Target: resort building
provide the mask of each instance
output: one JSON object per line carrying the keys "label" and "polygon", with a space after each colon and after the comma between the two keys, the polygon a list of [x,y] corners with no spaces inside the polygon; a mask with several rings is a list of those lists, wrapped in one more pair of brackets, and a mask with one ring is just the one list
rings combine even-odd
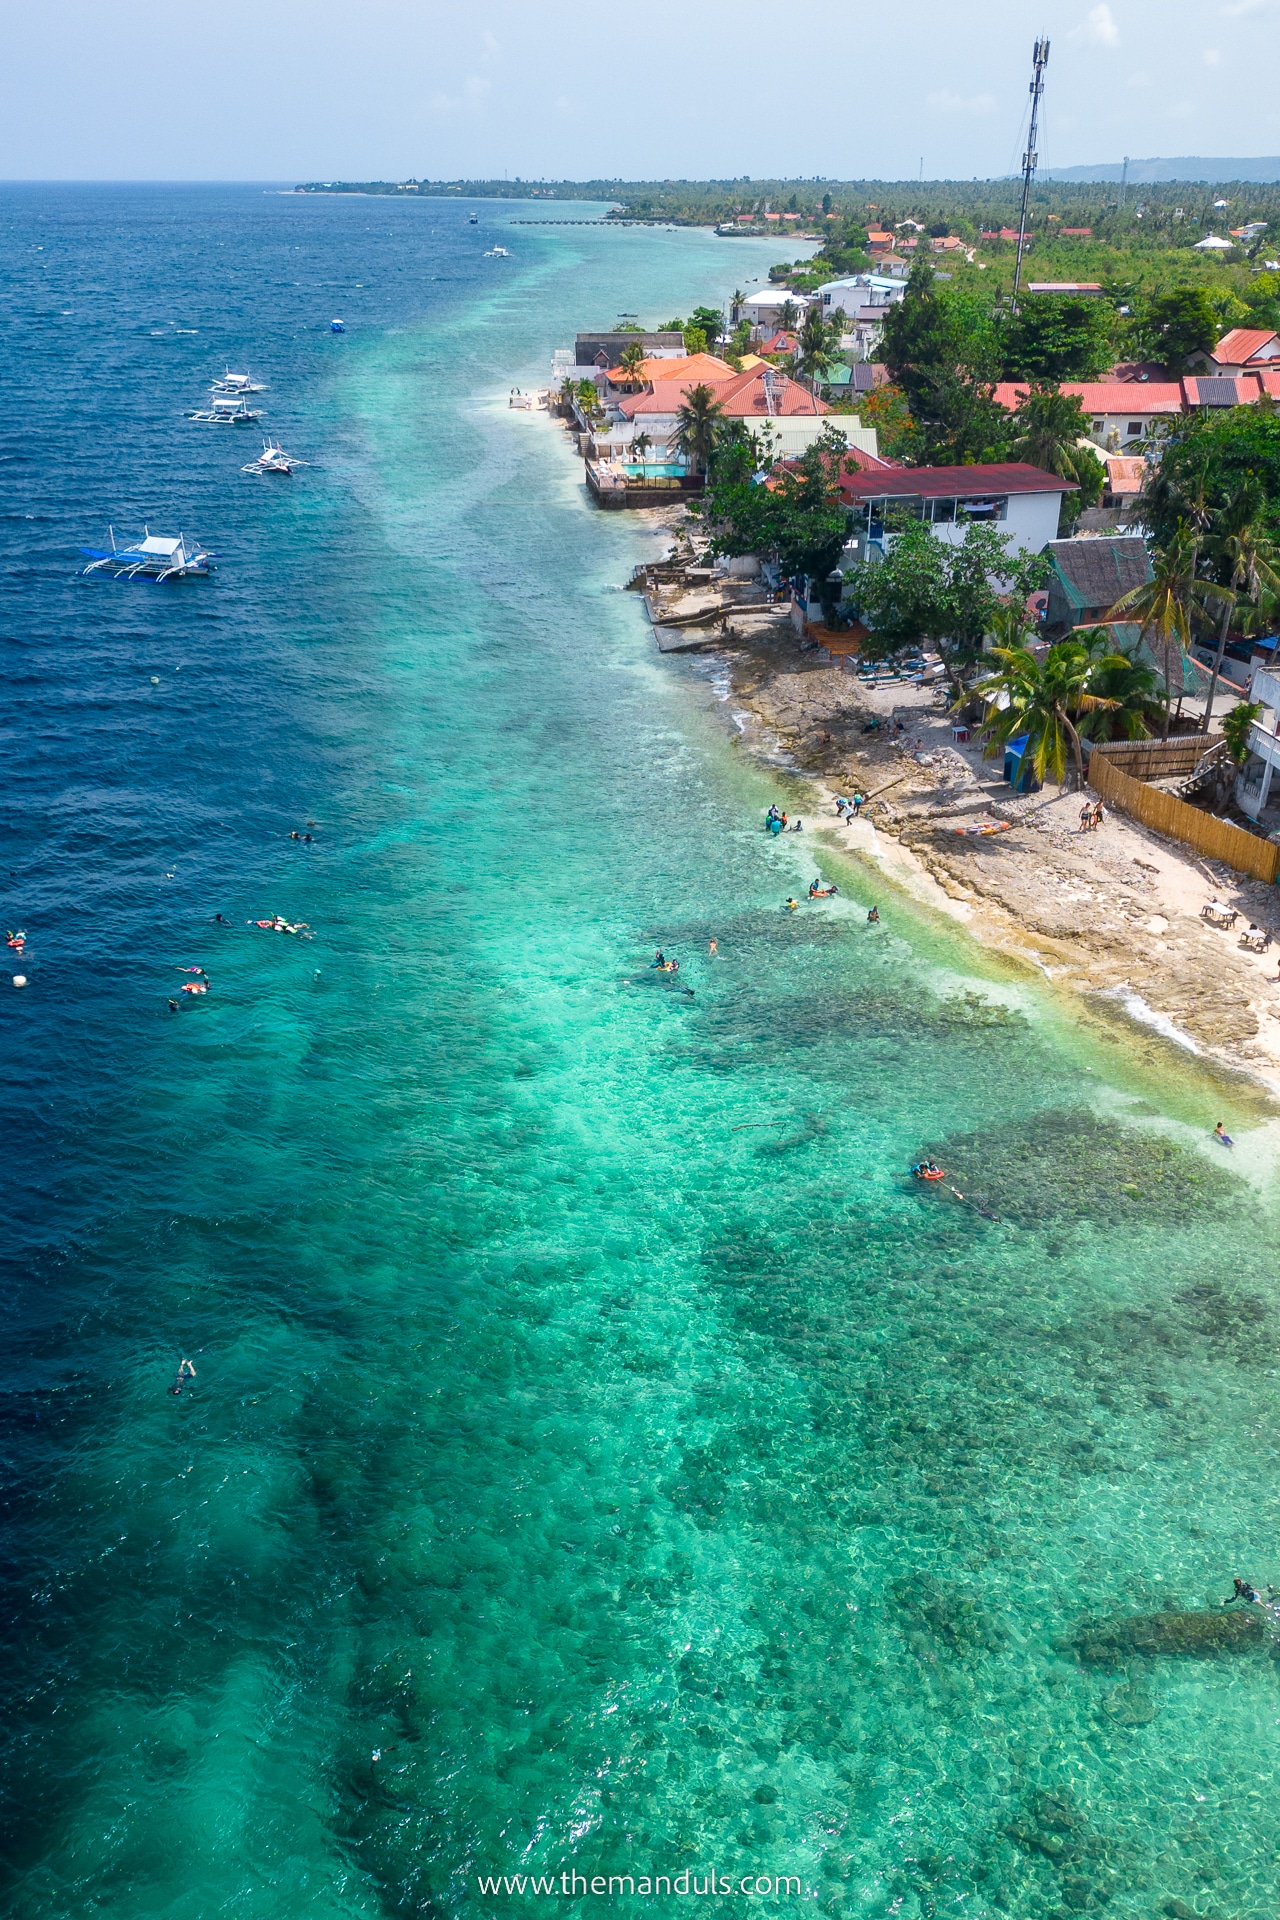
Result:
{"label": "resort building", "polygon": [[1197,364],[1203,364],[1208,371],[1223,374],[1234,374],[1268,368],[1280,368],[1280,336],[1268,329],[1234,328],[1224,335],[1210,352],[1196,356]]}
{"label": "resort building", "polygon": [[680,409],[691,386],[707,385],[724,420],[744,422],[761,433],[779,460],[803,452],[831,424],[840,430],[849,446],[875,456],[878,450],[875,429],[864,428],[856,415],[834,413],[828,405],[781,370],[763,364],[719,380],[654,381],[642,393],[606,402],[608,424],[593,433],[592,457],[606,461],[628,459],[635,439],[646,435],[645,462],[660,466],[680,464],[675,442]]}
{"label": "resort building", "polygon": [[1056,537],[1064,494],[1077,490],[1074,484],[1025,462],[946,467],[876,468],[841,473],[840,494],[854,514],[854,535],[845,551],[850,560],[881,557],[894,537],[887,523],[896,512],[927,521],[938,539],[959,545],[969,524],[985,523],[1011,538],[1011,551],[1042,552]]}

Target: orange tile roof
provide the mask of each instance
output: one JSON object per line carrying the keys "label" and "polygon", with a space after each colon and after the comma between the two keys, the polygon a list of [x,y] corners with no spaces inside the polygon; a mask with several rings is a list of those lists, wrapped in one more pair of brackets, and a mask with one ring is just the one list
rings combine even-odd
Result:
{"label": "orange tile roof", "polygon": [[698,384],[708,384],[726,418],[768,418],[770,410],[765,399],[765,375],[771,375],[774,385],[774,416],[827,415],[833,410],[787,376],[765,365],[756,365],[726,379],[701,383],[694,379],[655,383],[650,391],[622,401],[620,410],[629,420],[644,415],[673,415],[677,413],[689,388]]}
{"label": "orange tile roof", "polygon": [[[639,377],[647,383],[666,382],[689,379],[692,383],[724,379],[734,372],[727,362],[714,355],[704,352],[690,356],[666,358],[655,357],[643,360]],[[609,370],[607,377],[613,385],[628,384],[628,376],[620,366]]]}
{"label": "orange tile roof", "polygon": [[1213,351],[1213,359],[1220,365],[1243,365],[1278,337],[1273,330],[1236,328],[1231,330],[1219,340]]}

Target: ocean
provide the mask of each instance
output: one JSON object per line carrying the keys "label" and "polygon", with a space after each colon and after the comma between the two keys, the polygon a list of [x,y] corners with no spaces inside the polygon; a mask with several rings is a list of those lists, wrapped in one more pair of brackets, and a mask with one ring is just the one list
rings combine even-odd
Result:
{"label": "ocean", "polygon": [[[9,399],[1,429],[6,923],[29,937],[0,978],[8,1167],[4,1355],[5,1909],[19,1920],[337,1920],[341,1916],[673,1911],[698,1896],[855,1916],[1275,1915],[1279,1669],[1261,1607],[1221,1646],[1232,1577],[1279,1582],[1276,1392],[1280,1337],[1271,1181],[1260,1102],[1163,1042],[1073,1009],[813,837],[766,838],[764,807],[798,802],[794,778],[737,747],[716,661],[658,659],[629,572],[665,544],[644,516],[594,513],[565,434],[506,395],[544,382],[552,348],[630,308],[655,323],[766,272],[772,246],[683,231],[511,227],[513,207],[280,195],[249,187],[29,187],[1,191],[0,309]],[[78,579],[79,547],[144,525],[207,542],[217,574],[168,587]],[[264,428],[306,463],[291,480],[242,476],[259,436],[186,420],[227,365],[263,380]],[[996,1219],[906,1177],[926,1150]],[[823,909],[780,911],[821,870],[843,888]],[[1233,1160],[1206,1139],[1219,1116],[1240,1131]],[[682,962],[676,983],[649,966],[656,945]],[[259,928],[278,913],[311,938]]]}

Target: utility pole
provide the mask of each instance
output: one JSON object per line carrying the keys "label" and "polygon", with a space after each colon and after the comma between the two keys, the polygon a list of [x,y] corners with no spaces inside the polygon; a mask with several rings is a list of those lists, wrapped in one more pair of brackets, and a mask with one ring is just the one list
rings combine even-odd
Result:
{"label": "utility pole", "polygon": [[1127,174],[1129,163],[1129,157],[1124,155],[1120,187],[1119,204],[1121,208],[1125,207],[1127,192]]}
{"label": "utility pole", "polygon": [[1039,106],[1044,89],[1044,72],[1049,57],[1050,43],[1046,37],[1036,40],[1033,52],[1033,78],[1030,86],[1031,106],[1027,148],[1023,158],[1023,181],[1017,251],[1012,300],[1013,312],[1017,311],[1022,264],[1025,249],[1030,188],[1038,159],[1036,148]]}

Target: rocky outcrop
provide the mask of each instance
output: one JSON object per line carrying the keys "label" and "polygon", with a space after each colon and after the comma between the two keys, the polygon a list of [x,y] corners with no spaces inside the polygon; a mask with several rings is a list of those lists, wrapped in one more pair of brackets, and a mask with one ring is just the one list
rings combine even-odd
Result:
{"label": "rocky outcrop", "polygon": [[1261,1608],[1247,1606],[1233,1609],[1169,1611],[1087,1623],[1066,1644],[1089,1664],[1110,1665],[1131,1656],[1177,1655],[1204,1658],[1258,1650],[1268,1641],[1268,1619]]}

